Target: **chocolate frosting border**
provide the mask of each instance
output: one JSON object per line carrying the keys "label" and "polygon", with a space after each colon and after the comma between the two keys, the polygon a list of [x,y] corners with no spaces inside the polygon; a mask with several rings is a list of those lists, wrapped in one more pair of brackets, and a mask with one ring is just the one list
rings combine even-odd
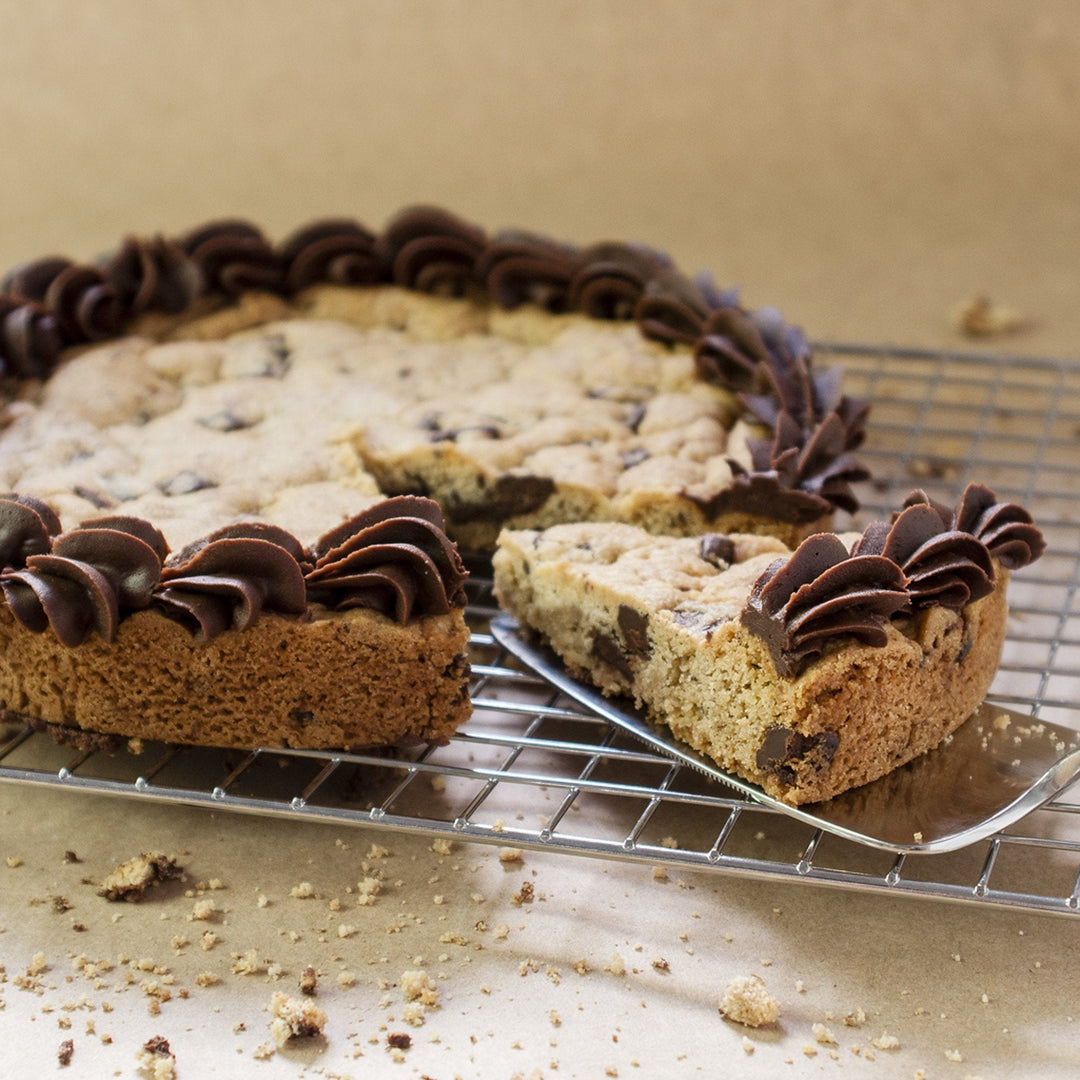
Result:
{"label": "chocolate frosting border", "polygon": [[766,643],[779,675],[794,679],[820,655],[829,641],[848,638],[876,647],[886,644],[886,624],[892,619],[934,606],[958,611],[991,593],[997,585],[996,564],[1009,571],[1031,564],[1045,552],[1045,541],[1026,510],[1014,503],[1001,503],[985,484],[968,483],[953,511],[934,502],[921,490],[913,491],[890,520],[870,522],[849,550],[836,534],[819,533],[807,538],[788,558],[774,560],[756,580],[739,620],[746,629]]}
{"label": "chocolate frosting border", "polygon": [[647,339],[690,346],[699,378],[732,391],[747,414],[771,433],[752,445],[753,469],[736,468],[735,496],[747,485],[771,517],[798,523],[816,520],[837,509],[852,510],[859,505],[850,485],[870,475],[849,453],[862,442],[868,405],[841,395],[839,369],[813,373],[811,351],[802,330],[786,323],[775,309],[744,310],[734,289],[718,290],[706,274],[686,278],[666,254],[640,244],[607,241],[583,248],[513,229],[492,234],[441,207],[418,205],[404,208],[377,234],[348,218],[316,219],[275,245],[252,223],[241,220],[212,221],[175,239],[126,237],[117,252],[93,267],[52,255],[14,268],[0,284],[0,377],[47,378],[66,348],[122,335],[137,316],[151,311],[175,316],[207,297],[225,305],[249,289],[287,296],[320,282],[359,287],[392,284],[419,291],[454,296],[473,295],[509,310],[529,301],[554,312],[577,311],[597,319],[632,320]]}
{"label": "chocolate frosting border", "polygon": [[63,645],[75,648],[95,632],[107,643],[114,639],[121,619],[131,612],[151,608],[188,626],[199,640],[208,640],[232,628],[243,630],[267,611],[297,618],[309,617],[312,604],[336,610],[359,606],[376,610],[404,625],[416,615],[443,615],[466,605],[465,581],[468,573],[454,543],[446,535],[442,512],[434,501],[419,496],[388,497],[333,528],[306,550],[286,529],[256,522],[242,522],[223,528],[171,555],[162,532],[144,519],[121,516],[94,517],[63,533],[54,510],[38,498],[0,493],[0,599],[24,628],[37,634],[51,628]]}

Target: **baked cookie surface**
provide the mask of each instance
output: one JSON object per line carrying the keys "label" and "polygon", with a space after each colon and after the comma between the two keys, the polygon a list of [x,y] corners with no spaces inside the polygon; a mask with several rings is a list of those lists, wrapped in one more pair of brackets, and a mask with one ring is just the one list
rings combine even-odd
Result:
{"label": "baked cookie surface", "polygon": [[[343,746],[444,738],[469,714],[461,548],[495,557],[504,604],[564,645],[568,662],[613,692],[633,692],[688,741],[792,801],[824,798],[922,752],[976,705],[996,664],[1004,622],[1003,580],[980,537],[987,513],[1027,553],[1002,556],[1005,569],[1039,554],[1029,518],[1000,512],[980,494],[947,522],[938,509],[905,514],[923,525],[864,536],[857,564],[885,575],[862,582],[828,538],[835,513],[858,509],[853,485],[869,475],[855,459],[869,406],[844,395],[840,370],[816,371],[806,338],[771,309],[749,311],[705,276],[688,279],[662,254],[639,245],[602,243],[583,249],[518,231],[490,235],[445,211],[412,207],[375,234],[348,220],[319,221],[275,245],[247,222],[217,222],[173,240],[132,238],[96,267],[46,258],[9,274],[0,305],[0,493],[0,539],[1,631],[0,706],[70,730],[236,745]],[[948,711],[926,725],[906,722],[942,700]],[[842,590],[819,612],[820,578]],[[594,554],[624,544],[603,569]],[[928,601],[923,579],[945,582]],[[943,544],[942,531],[976,537]],[[544,558],[525,557],[523,535]]]}
{"label": "baked cookie surface", "polygon": [[275,246],[245,223],[219,222],[174,241],[128,241],[101,269],[49,258],[11,273],[0,309],[0,370],[11,376],[0,429],[0,487],[50,499],[67,524],[106,509],[145,515],[178,544],[234,520],[265,520],[309,537],[378,495],[428,494],[441,503],[452,535],[467,548],[491,552],[499,529],[577,520],[626,520],[656,532],[692,534],[711,528],[769,532],[794,542],[856,504],[850,484],[866,473],[848,454],[861,441],[865,407],[843,396],[837,372],[817,373],[803,335],[772,311],[746,312],[733,294],[682,276],[664,256],[636,245],[602,244],[581,250],[522,233],[487,235],[450,214],[419,208],[402,213],[378,237],[349,222],[319,222]]}
{"label": "baked cookie surface", "polygon": [[778,799],[794,804],[818,802],[877,778],[936,746],[980,705],[996,670],[1005,632],[1007,570],[1038,556],[1041,540],[1023,510],[995,502],[987,490],[973,487],[948,521],[918,495],[891,523],[872,524],[864,534],[811,536],[793,553],[777,540],[756,536],[652,537],[630,526],[581,524],[503,533],[494,561],[496,597],[513,616],[546,639],[572,672],[611,695],[626,695],[678,738]]}

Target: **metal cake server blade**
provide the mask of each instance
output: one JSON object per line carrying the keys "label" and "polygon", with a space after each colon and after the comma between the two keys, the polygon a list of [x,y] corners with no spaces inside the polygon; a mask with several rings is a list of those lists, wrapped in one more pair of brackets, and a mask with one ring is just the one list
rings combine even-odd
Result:
{"label": "metal cake server blade", "polygon": [[563,694],[659,751],[735,789],[752,800],[812,826],[867,846],[897,853],[938,853],[957,850],[999,832],[1066,789],[1080,774],[1080,733],[986,701],[944,744],[878,780],[821,803],[794,807],[771,797],[755,785],[719,769],[716,764],[649,721],[625,699],[611,699],[568,674],[557,655],[506,614],[499,614],[491,620],[491,633],[498,644]]}

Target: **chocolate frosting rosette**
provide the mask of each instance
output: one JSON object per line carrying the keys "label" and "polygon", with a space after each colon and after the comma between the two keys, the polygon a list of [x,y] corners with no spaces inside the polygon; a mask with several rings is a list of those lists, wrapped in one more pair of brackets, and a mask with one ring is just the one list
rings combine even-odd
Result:
{"label": "chocolate frosting rosette", "polygon": [[464,584],[467,574],[454,544],[445,536],[442,512],[434,501],[418,496],[399,496],[385,501],[360,514],[323,536],[312,551],[314,565],[304,576],[311,599],[337,611],[356,606],[372,608],[405,623],[416,614],[447,614],[452,608],[465,606]]}
{"label": "chocolate frosting rosette", "polygon": [[870,523],[849,551],[835,534],[817,534],[806,539],[788,559],[773,562],[755,583],[740,621],[767,644],[779,674],[795,678],[822,650],[829,639],[853,638],[871,645],[883,645],[887,620],[933,606],[957,610],[990,594],[996,586],[994,560],[1008,570],[1022,568],[1042,555],[1046,543],[1027,511],[1013,503],[1001,503],[986,485],[968,484],[954,511],[932,501],[923,491],[914,491],[891,520]]}

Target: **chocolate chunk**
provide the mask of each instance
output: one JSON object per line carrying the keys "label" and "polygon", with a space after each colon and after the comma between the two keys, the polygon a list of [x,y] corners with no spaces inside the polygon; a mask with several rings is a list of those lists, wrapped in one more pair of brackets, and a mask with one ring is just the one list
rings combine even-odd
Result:
{"label": "chocolate chunk", "polygon": [[144,1051],[150,1054],[163,1057],[173,1057],[169,1042],[161,1036],[152,1036],[143,1046]]}
{"label": "chocolate chunk", "polygon": [[624,604],[620,604],[618,611],[617,620],[623,641],[630,652],[643,657],[648,657],[652,651],[648,638],[648,615]]}
{"label": "chocolate chunk", "polygon": [[836,732],[819,732],[809,736],[782,726],[774,726],[767,730],[755,759],[757,767],[764,772],[774,774],[790,783],[795,780],[794,764],[810,762],[816,769],[823,769],[830,764],[838,748],[839,738]]}
{"label": "chocolate chunk", "polygon": [[629,662],[618,642],[612,635],[604,633],[598,633],[594,639],[591,651],[593,656],[612,667],[628,680],[632,679],[633,672]]}
{"label": "chocolate chunk", "polygon": [[216,487],[215,483],[203,477],[191,470],[184,470],[158,485],[162,493],[169,496],[176,496],[189,494],[206,489]]}
{"label": "chocolate chunk", "polygon": [[700,543],[699,552],[701,558],[720,569],[727,569],[735,560],[735,545],[729,536],[717,533],[709,533],[702,536]]}
{"label": "chocolate chunk", "polygon": [[541,507],[555,491],[555,483],[551,478],[543,476],[504,474],[489,488],[486,496],[482,502],[474,503],[449,504],[443,507],[451,519],[461,523],[480,520],[502,520],[517,515],[529,513]]}
{"label": "chocolate chunk", "polygon": [[628,469],[640,464],[649,459],[651,455],[647,449],[643,447],[638,447],[620,453],[620,460],[624,468]]}

